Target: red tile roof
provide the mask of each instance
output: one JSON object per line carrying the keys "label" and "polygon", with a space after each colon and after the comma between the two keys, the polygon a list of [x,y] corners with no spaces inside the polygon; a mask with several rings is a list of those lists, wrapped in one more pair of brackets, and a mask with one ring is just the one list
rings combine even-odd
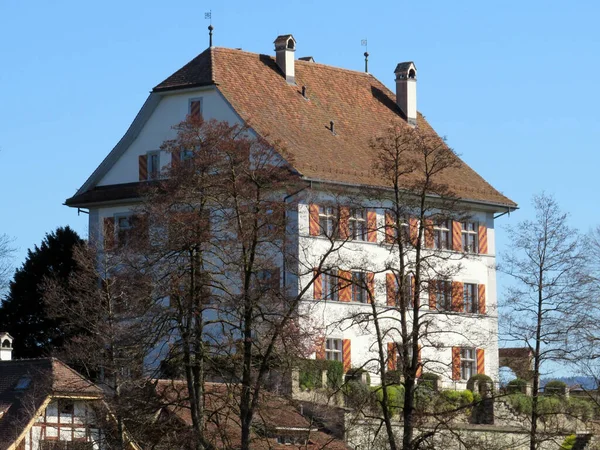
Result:
{"label": "red tile roof", "polygon": [[[401,118],[402,114],[395,102],[395,94],[370,74],[299,60],[295,62],[295,85],[288,84],[271,56],[229,49],[212,47],[201,54],[154,88],[158,92],[215,84],[243,120],[262,136],[266,138],[285,156],[289,157],[295,169],[306,178],[345,183],[385,187],[385,182],[373,174],[374,156],[369,146],[370,140],[379,135],[383,135],[390,124],[397,123],[407,126]],[[517,205],[491,186],[463,161],[459,160],[456,166],[447,170],[438,181],[449,185],[455,194],[464,199],[513,207]],[[427,131],[432,131],[424,116],[418,115],[418,127]],[[301,95],[302,86],[307,86],[308,100]],[[335,122],[335,136],[329,129],[330,120]]]}

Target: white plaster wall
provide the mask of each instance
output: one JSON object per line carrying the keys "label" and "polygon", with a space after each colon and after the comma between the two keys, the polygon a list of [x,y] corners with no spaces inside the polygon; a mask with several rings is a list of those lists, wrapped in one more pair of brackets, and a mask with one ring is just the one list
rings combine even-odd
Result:
{"label": "white plaster wall", "polygon": [[[210,87],[185,92],[165,94],[135,140],[104,177],[99,181],[98,186],[135,182],[139,181],[138,168],[138,156],[145,154],[150,151],[157,151],[165,140],[175,138],[177,132],[171,128],[184,120],[189,112],[189,100],[202,98],[202,113],[205,120],[214,119],[231,123],[241,123],[231,107],[214,87]],[[170,155],[165,152],[160,153],[160,162],[163,167],[170,163]]]}

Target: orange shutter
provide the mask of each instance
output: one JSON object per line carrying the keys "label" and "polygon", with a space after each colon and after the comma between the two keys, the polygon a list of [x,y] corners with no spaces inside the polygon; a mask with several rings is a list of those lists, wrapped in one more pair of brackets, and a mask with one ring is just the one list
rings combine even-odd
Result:
{"label": "orange shutter", "polygon": [[387,344],[388,353],[388,357],[387,366],[388,371],[397,370],[397,355],[396,344],[392,342],[391,342]]}
{"label": "orange shutter", "polygon": [[461,350],[460,347],[452,347],[452,379],[456,381],[457,381],[461,379],[461,372],[460,367],[461,361],[460,354]]}
{"label": "orange shutter", "polygon": [[395,225],[395,221],[393,220],[393,216],[391,211],[386,210],[385,213],[385,241],[386,243],[390,244],[394,243],[395,239],[394,240],[395,235],[394,230]]}
{"label": "orange shutter", "polygon": [[462,312],[464,308],[464,302],[463,297],[464,293],[463,288],[463,283],[459,282],[454,282],[453,280],[452,285],[452,311],[457,312]]}
{"label": "orange shutter", "polygon": [[348,207],[340,207],[339,233],[340,239],[346,239],[350,238],[349,228],[349,224],[350,210]]}
{"label": "orange shutter", "polygon": [[138,159],[139,171],[139,181],[144,181],[148,179],[147,157],[147,155],[139,155]]}
{"label": "orange shutter", "polygon": [[417,363],[416,378],[420,378],[422,374],[423,369],[421,353],[421,345],[418,345],[417,359],[418,365]]}
{"label": "orange shutter", "polygon": [[488,253],[487,232],[487,228],[485,224],[480,223],[479,226],[478,230],[479,252],[481,254],[486,254]]}
{"label": "orange shutter", "polygon": [[480,374],[484,374],[485,372],[485,360],[484,349],[478,349],[476,350],[477,362],[477,373]]}
{"label": "orange shutter", "polygon": [[350,370],[351,366],[351,343],[350,339],[343,339],[342,344],[342,349],[343,365],[344,373],[346,373]]}
{"label": "orange shutter", "polygon": [[386,290],[387,302],[387,306],[396,306],[396,281],[394,273],[386,273]]}
{"label": "orange shutter", "polygon": [[314,279],[313,283],[314,295],[313,295],[315,300],[319,300],[322,299],[322,274],[318,273],[318,269],[313,269],[313,275]]}
{"label": "orange shutter", "polygon": [[172,158],[171,165],[172,167],[176,167],[179,165],[181,157],[181,151],[177,150],[178,151],[172,151],[171,154],[171,160]]}
{"label": "orange shutter", "polygon": [[352,291],[351,276],[351,272],[343,271],[339,271],[339,278],[338,282],[339,290],[339,301],[344,302],[350,302],[352,294],[351,289]]}
{"label": "orange shutter", "polygon": [[461,223],[457,221],[453,221],[452,224],[452,238],[453,250],[460,252],[462,251],[462,225]]}
{"label": "orange shutter", "polygon": [[110,250],[114,247],[115,241],[115,221],[114,217],[105,217],[104,220],[104,250]]}
{"label": "orange shutter", "polygon": [[436,280],[429,280],[428,284],[429,296],[429,309],[434,310],[435,310],[437,305],[436,304],[437,288],[438,288]]}
{"label": "orange shutter", "polygon": [[316,339],[315,348],[315,355],[316,359],[320,360],[324,360],[326,357],[325,350],[326,340],[324,337],[320,337]]}
{"label": "orange shutter", "polygon": [[410,304],[414,309],[415,303],[415,295],[419,296],[418,295],[416,291],[416,285],[414,276],[410,276],[411,289],[410,291],[411,293]]}
{"label": "orange shutter", "polygon": [[479,283],[478,288],[478,304],[479,314],[486,314],[486,290],[485,285]]}
{"label": "orange shutter", "polygon": [[411,245],[416,247],[418,239],[418,221],[415,217],[410,217],[409,220],[409,227],[410,243]]}
{"label": "orange shutter", "polygon": [[433,221],[430,219],[426,219],[425,222],[425,246],[428,248],[433,248],[434,246],[434,238]]}
{"label": "orange shutter", "polygon": [[190,116],[196,118],[200,118],[201,114],[201,102],[199,101],[191,101],[190,104]]}
{"label": "orange shutter", "polygon": [[309,204],[309,231],[311,236],[316,236],[320,235],[319,214],[319,209],[318,205],[314,204]]}
{"label": "orange shutter", "polygon": [[371,272],[367,272],[366,276],[368,293],[367,302],[370,303],[374,302],[375,298],[375,282],[374,278],[375,274]]}
{"label": "orange shutter", "polygon": [[367,238],[368,242],[377,243],[377,215],[375,210],[367,210]]}

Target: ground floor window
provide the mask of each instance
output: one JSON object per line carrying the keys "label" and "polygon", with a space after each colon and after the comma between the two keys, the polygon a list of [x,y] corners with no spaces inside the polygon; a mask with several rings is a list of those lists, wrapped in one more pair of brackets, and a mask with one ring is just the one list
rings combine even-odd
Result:
{"label": "ground floor window", "polygon": [[342,361],[342,339],[337,339],[327,338],[326,341],[326,347],[325,351],[327,360]]}

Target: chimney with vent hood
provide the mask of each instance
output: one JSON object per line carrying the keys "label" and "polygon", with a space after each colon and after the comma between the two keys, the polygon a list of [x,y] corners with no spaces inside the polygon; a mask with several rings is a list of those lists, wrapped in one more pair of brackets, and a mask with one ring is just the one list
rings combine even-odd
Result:
{"label": "chimney with vent hood", "polygon": [[416,126],[417,120],[416,76],[416,68],[413,62],[404,62],[398,64],[395,70],[396,80],[396,102],[397,104],[404,114],[409,125]]}
{"label": "chimney with vent hood", "polygon": [[6,332],[0,332],[0,361],[10,361],[12,358],[12,352],[13,348],[12,344],[14,339],[11,335]]}
{"label": "chimney with vent hood", "polygon": [[287,82],[291,84],[295,84],[294,57],[296,46],[296,42],[292,34],[278,36],[274,42],[275,46],[276,62],[283,73]]}

